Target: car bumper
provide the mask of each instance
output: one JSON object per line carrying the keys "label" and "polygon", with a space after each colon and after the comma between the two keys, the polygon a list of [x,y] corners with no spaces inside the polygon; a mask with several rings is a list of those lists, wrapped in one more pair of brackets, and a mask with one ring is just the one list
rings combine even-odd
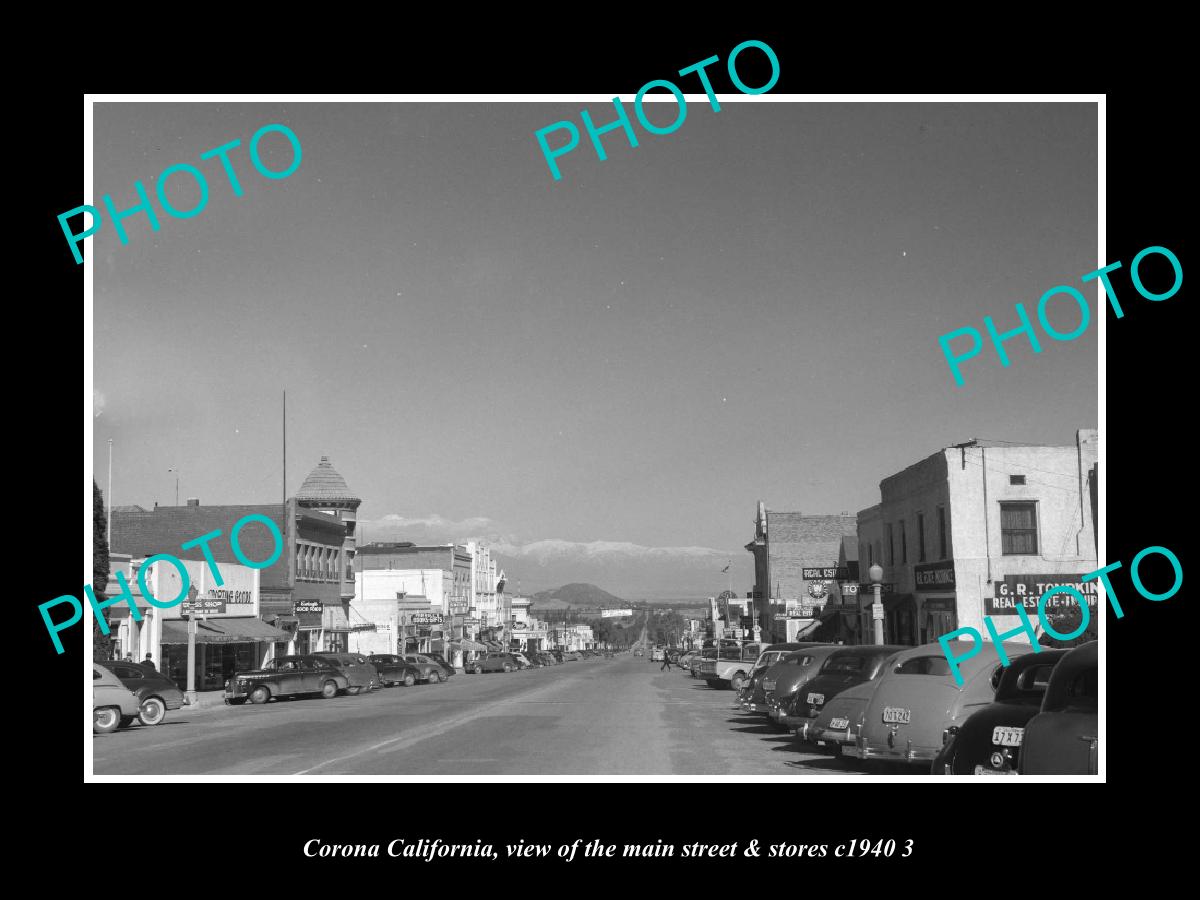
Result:
{"label": "car bumper", "polygon": [[891,761],[909,763],[931,763],[939,754],[940,748],[930,748],[918,747],[902,749],[896,748],[883,748],[863,744],[858,746],[858,758],[865,760],[872,760]]}

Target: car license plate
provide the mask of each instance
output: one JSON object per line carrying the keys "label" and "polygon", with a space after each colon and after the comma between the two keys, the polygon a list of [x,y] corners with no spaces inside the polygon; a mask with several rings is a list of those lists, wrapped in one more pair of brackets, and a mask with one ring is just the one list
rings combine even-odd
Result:
{"label": "car license plate", "polygon": [[835,718],[831,720],[830,725],[831,729],[836,730],[840,730],[848,728],[849,724],[848,718]]}
{"label": "car license plate", "polygon": [[1001,726],[996,726],[993,731],[992,742],[994,745],[1006,747],[1018,747],[1022,744],[1024,729],[1019,727]]}
{"label": "car license plate", "polygon": [[974,771],[974,775],[987,775],[1010,776],[1015,776],[1017,773],[1011,770],[1004,771],[994,769],[980,765],[976,765]]}
{"label": "car license plate", "polygon": [[811,705],[822,705],[824,702],[824,695],[819,693],[808,693],[807,702]]}
{"label": "car license plate", "polygon": [[911,717],[911,710],[904,708],[896,708],[888,707],[883,710],[882,721],[886,723],[909,724]]}

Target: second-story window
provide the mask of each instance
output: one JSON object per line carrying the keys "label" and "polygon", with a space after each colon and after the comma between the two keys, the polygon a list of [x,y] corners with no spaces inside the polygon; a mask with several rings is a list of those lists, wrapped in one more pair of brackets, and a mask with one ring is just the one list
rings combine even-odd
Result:
{"label": "second-story window", "polygon": [[900,531],[901,564],[907,563],[907,552],[906,529],[905,519],[899,521]]}
{"label": "second-story window", "polygon": [[1036,516],[1036,504],[1032,502],[1000,502],[1001,514],[1002,554],[1007,555],[1035,555],[1038,551]]}
{"label": "second-story window", "polygon": [[923,513],[918,513],[916,521],[918,534],[918,562],[926,562],[925,528],[924,523],[924,517]]}
{"label": "second-story window", "polygon": [[947,557],[947,532],[945,507],[940,505],[937,510],[939,549],[939,559],[944,561]]}
{"label": "second-story window", "polygon": [[888,565],[895,565],[895,551],[893,525],[887,522],[886,527],[887,549],[888,553],[887,558]]}

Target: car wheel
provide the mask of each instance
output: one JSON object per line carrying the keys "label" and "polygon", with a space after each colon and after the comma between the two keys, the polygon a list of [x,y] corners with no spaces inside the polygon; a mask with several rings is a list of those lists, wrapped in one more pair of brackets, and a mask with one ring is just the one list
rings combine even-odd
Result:
{"label": "car wheel", "polygon": [[745,686],[746,678],[744,673],[738,672],[733,676],[730,687],[735,691],[740,692],[743,688]]}
{"label": "car wheel", "polygon": [[321,694],[324,699],[331,699],[337,696],[338,690],[337,683],[333,680],[328,680],[322,684]]}
{"label": "car wheel", "polygon": [[428,676],[428,680],[430,684],[434,684],[439,683],[440,679],[440,673],[435,671],[431,671]]}
{"label": "car wheel", "polygon": [[359,694],[361,690],[361,686],[351,686],[347,688],[347,693],[350,695],[355,695]]}
{"label": "car wheel", "polygon": [[93,710],[93,727],[94,733],[110,733],[116,730],[121,724],[121,716],[119,707],[100,707]]}
{"label": "car wheel", "polygon": [[476,665],[473,670],[474,674],[478,675],[482,674],[482,666]]}
{"label": "car wheel", "polygon": [[258,685],[253,689],[248,698],[251,703],[258,705],[265,704],[270,698],[270,693],[269,689],[262,685]]}
{"label": "car wheel", "polygon": [[404,686],[409,687],[413,686],[416,680],[413,674],[410,672],[405,674],[403,681]]}
{"label": "car wheel", "polygon": [[505,663],[504,667],[504,671],[505,673],[509,673],[513,671],[511,665]]}
{"label": "car wheel", "polygon": [[148,698],[141,703],[139,713],[137,717],[141,724],[145,726],[152,726],[160,724],[165,719],[166,709],[165,703],[160,697],[154,696]]}

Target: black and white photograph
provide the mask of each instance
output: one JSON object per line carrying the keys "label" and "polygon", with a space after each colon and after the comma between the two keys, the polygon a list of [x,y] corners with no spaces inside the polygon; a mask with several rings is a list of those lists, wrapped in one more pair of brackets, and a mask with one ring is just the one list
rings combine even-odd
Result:
{"label": "black and white photograph", "polygon": [[[876,97],[776,95],[763,85],[773,53],[748,45],[757,80],[714,63],[708,92],[694,71],[617,100],[536,98],[90,96],[91,175],[84,206],[61,217],[64,262],[84,268],[92,336],[89,435],[93,593],[43,609],[48,642],[88,643],[92,686],[87,778],[590,778],[849,780],[1059,776],[1103,780],[1100,631],[1104,616],[1100,343],[1108,310],[1170,296],[1180,263],[1164,246],[1104,270],[1101,95]],[[1145,584],[1170,591],[1171,555],[1140,559]]]}

